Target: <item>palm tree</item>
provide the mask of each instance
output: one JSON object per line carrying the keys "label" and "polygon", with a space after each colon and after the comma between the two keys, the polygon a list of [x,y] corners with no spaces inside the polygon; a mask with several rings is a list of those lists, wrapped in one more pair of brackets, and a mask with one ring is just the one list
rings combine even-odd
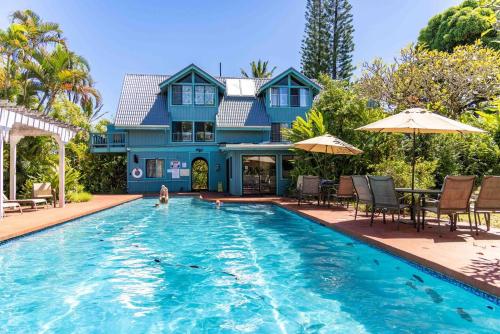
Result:
{"label": "palm tree", "polygon": [[2,64],[1,69],[3,73],[3,81],[2,88],[0,92],[0,98],[9,99],[17,90],[17,86],[15,81],[18,71],[18,59],[27,51],[26,44],[27,43],[26,30],[22,25],[16,24],[12,24],[4,31],[0,29],[0,52]]}
{"label": "palm tree", "polygon": [[[274,66],[269,72],[268,69],[269,61],[261,61],[260,58],[257,62],[253,61],[250,63],[251,73],[253,78],[270,78],[275,70],[276,70],[276,66]],[[250,77],[247,72],[243,69],[241,69],[241,73],[243,77],[248,78]]]}
{"label": "palm tree", "polygon": [[100,96],[97,90],[92,87],[92,81],[88,69],[83,58],[77,56],[59,44],[55,49],[49,52],[43,49],[36,51],[32,54],[33,61],[25,63],[24,66],[29,72],[29,77],[33,79],[36,86],[41,93],[37,109],[47,114],[50,110],[57,96],[63,93],[69,93],[73,100],[84,105],[93,99],[98,103],[100,102]]}
{"label": "palm tree", "polygon": [[62,36],[62,30],[60,29],[58,24],[51,22],[43,22],[39,15],[28,9],[26,10],[19,10],[14,12],[11,16],[12,20],[12,24],[17,24],[21,25],[25,28],[29,46],[32,49],[36,49],[41,45],[45,45],[50,43],[59,44],[65,44],[65,40]]}

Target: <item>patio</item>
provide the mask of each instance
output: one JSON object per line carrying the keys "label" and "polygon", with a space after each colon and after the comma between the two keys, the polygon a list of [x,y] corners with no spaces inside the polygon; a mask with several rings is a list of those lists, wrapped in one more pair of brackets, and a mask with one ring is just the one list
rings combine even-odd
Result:
{"label": "patio", "polygon": [[333,206],[329,208],[315,205],[304,205],[298,206],[296,200],[277,197],[263,197],[259,198],[245,197],[225,197],[218,194],[209,193],[202,196],[206,200],[214,201],[218,199],[224,202],[272,203],[281,206],[313,220],[328,227],[364,241],[370,244],[439,272],[494,295],[500,296],[500,229],[492,227],[489,232],[485,232],[485,225],[481,225],[480,236],[471,235],[466,222],[459,222],[459,226],[465,226],[454,232],[447,232],[440,238],[435,228],[431,227],[419,232],[413,226],[401,224],[400,230],[396,230],[396,224],[391,222],[389,217],[387,224],[383,224],[381,216],[377,218],[370,228],[370,219],[362,214],[358,217],[358,221],[354,222],[354,210]]}

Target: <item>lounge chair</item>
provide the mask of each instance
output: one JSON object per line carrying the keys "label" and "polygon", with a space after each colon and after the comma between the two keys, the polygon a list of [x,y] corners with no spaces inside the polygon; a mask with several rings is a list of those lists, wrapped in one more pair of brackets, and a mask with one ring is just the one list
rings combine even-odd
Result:
{"label": "lounge chair", "polygon": [[21,212],[22,214],[22,208],[20,204],[16,202],[5,202],[3,203],[4,215],[5,213],[5,209],[8,209],[16,211],[17,210]]}
{"label": "lounge chair", "polygon": [[55,203],[52,191],[51,184],[49,183],[34,183],[33,185],[32,198],[35,199],[44,199],[47,201],[49,200]]}
{"label": "lounge chair", "polygon": [[500,212],[500,176],[484,176],[481,186],[479,194],[474,205],[474,217],[476,229],[476,234],[478,234],[478,220],[481,224],[480,214],[484,214],[485,221],[487,226],[487,231],[490,231],[491,213]]}
{"label": "lounge chair", "polygon": [[400,217],[401,213],[404,209],[409,208],[409,205],[402,203],[401,204],[402,198],[398,198],[393,178],[389,176],[368,176],[368,179],[373,199],[373,204],[372,208],[370,225],[374,224],[373,223],[375,210],[380,210],[383,214],[383,221],[385,224],[385,215],[389,212],[393,214],[392,218],[394,222],[394,213],[397,213],[397,227],[399,230]]}
{"label": "lounge chair", "polygon": [[[356,176],[352,176],[352,180],[355,192],[356,197],[355,218],[356,222],[359,204],[365,204],[367,208],[373,206],[373,198],[369,186],[368,180],[366,176],[358,175],[354,175]],[[364,211],[367,213],[369,210]]]}
{"label": "lounge chair", "polygon": [[319,206],[320,202],[321,193],[320,188],[320,178],[317,176],[304,176],[302,175],[298,177],[297,183],[298,201],[298,205],[300,205],[302,200],[308,197],[317,198],[318,204]]}
{"label": "lounge chair", "polygon": [[47,206],[47,201],[44,199],[35,199],[37,198],[29,199],[25,199],[9,200],[3,193],[3,197],[4,203],[17,203],[21,205],[30,205],[32,209],[38,210],[39,205]]}
{"label": "lounge chair", "polygon": [[335,199],[342,205],[343,201],[347,201],[347,208],[349,208],[349,200],[351,200],[355,198],[355,192],[353,182],[353,180],[351,176],[340,176],[339,183],[337,187],[335,187],[336,192],[331,196]]}
{"label": "lounge chair", "polygon": [[420,222],[420,211],[422,214],[422,227],[425,227],[425,213],[428,211],[433,212],[437,215],[439,234],[442,237],[440,221],[441,215],[446,214],[450,216],[450,231],[456,230],[457,219],[459,214],[468,214],[471,233],[473,233],[471,216],[470,213],[470,200],[474,185],[475,176],[446,176],[442,189],[442,192],[438,200],[428,203],[429,205],[417,208],[418,218]]}

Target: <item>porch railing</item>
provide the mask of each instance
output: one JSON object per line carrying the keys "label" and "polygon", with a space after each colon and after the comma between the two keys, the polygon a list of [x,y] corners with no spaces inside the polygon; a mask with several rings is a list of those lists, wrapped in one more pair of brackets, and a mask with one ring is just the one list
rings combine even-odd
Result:
{"label": "porch railing", "polygon": [[124,132],[114,132],[110,133],[90,133],[90,144],[91,148],[97,149],[120,148],[125,148],[127,145],[127,134]]}

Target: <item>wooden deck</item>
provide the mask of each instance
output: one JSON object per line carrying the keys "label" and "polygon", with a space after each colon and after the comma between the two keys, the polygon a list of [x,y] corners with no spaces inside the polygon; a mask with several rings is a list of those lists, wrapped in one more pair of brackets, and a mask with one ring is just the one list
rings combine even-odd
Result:
{"label": "wooden deck", "polygon": [[354,210],[337,206],[333,206],[329,208],[310,204],[298,206],[296,201],[284,198],[274,197],[249,198],[245,197],[229,197],[211,193],[202,195],[205,200],[214,201],[218,199],[224,202],[249,202],[272,203],[286,208],[331,228],[381,248],[394,254],[420,264],[496,296],[500,298],[500,229],[492,228],[490,232],[486,232],[484,225],[480,226],[481,230],[479,236],[470,233],[468,222],[459,222],[459,231],[451,232],[446,227],[441,238],[437,232],[437,225],[431,222],[430,227],[418,233],[412,225],[400,224],[399,231],[389,217],[386,224],[382,223],[381,217],[377,217],[373,225],[369,225],[369,217],[365,217],[364,213],[358,216],[358,220],[354,222]]}

